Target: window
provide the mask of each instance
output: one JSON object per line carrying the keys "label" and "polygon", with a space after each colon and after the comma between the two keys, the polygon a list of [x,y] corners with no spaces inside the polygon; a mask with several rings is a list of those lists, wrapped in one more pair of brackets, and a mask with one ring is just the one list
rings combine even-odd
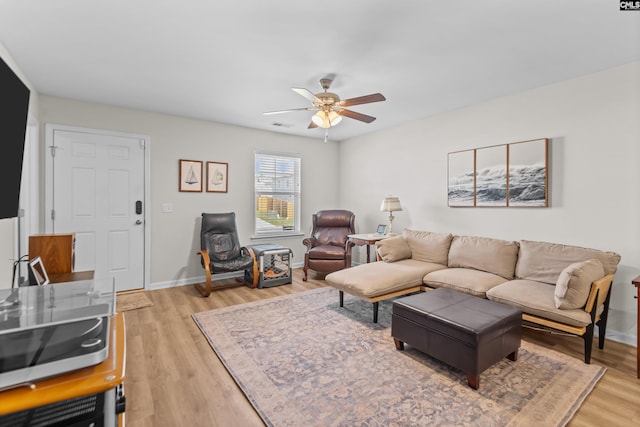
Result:
{"label": "window", "polygon": [[255,152],[255,237],[266,236],[296,234],[300,234],[300,192],[301,160],[298,155]]}

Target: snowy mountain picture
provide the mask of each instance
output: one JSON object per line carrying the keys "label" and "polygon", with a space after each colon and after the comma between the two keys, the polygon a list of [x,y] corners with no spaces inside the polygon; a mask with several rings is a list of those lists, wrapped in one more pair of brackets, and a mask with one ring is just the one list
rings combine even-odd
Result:
{"label": "snowy mountain picture", "polygon": [[547,174],[547,157],[548,139],[537,140],[449,153],[448,201],[450,207],[481,207],[485,206],[504,207],[548,207]]}

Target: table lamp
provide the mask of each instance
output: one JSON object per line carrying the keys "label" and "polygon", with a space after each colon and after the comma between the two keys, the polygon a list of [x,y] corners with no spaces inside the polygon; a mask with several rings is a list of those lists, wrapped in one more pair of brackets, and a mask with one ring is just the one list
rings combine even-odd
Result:
{"label": "table lamp", "polygon": [[384,212],[389,212],[389,230],[388,235],[393,236],[394,234],[392,228],[392,223],[394,218],[393,213],[395,211],[403,211],[399,199],[396,197],[386,197],[382,202],[380,210]]}

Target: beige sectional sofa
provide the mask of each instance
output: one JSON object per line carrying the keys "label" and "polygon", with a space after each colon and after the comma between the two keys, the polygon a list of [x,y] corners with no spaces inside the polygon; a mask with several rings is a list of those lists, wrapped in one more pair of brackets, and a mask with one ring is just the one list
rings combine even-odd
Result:
{"label": "beige sectional sofa", "polygon": [[525,326],[532,326],[580,336],[585,340],[585,362],[589,364],[595,325],[599,326],[599,347],[603,349],[611,286],[620,258],[617,253],[560,244],[522,240],[518,242],[483,237],[455,235],[405,229],[402,234],[379,241],[376,245],[379,262],[363,264],[326,275],[326,282],[340,291],[340,304],[343,305],[344,292],[372,303],[376,322],[379,301],[415,292],[444,287],[520,308]]}

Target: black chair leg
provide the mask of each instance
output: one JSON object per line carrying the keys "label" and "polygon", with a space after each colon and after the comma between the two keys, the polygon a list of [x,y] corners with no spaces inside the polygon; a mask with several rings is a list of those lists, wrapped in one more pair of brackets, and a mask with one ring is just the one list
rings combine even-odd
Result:
{"label": "black chair leg", "polygon": [[583,336],[584,341],[584,360],[586,364],[590,364],[591,355],[592,351],[593,343],[594,328],[593,323],[587,327],[587,330]]}
{"label": "black chair leg", "polygon": [[344,306],[344,292],[340,290],[339,293],[339,306],[342,307]]}
{"label": "black chair leg", "polygon": [[598,330],[599,336],[598,341],[599,339],[598,346],[601,350],[602,349],[604,348],[605,340],[606,329],[606,325],[607,323],[605,318],[598,323]]}
{"label": "black chair leg", "polygon": [[373,305],[373,323],[377,323],[378,321],[378,316],[379,302],[374,302]]}

